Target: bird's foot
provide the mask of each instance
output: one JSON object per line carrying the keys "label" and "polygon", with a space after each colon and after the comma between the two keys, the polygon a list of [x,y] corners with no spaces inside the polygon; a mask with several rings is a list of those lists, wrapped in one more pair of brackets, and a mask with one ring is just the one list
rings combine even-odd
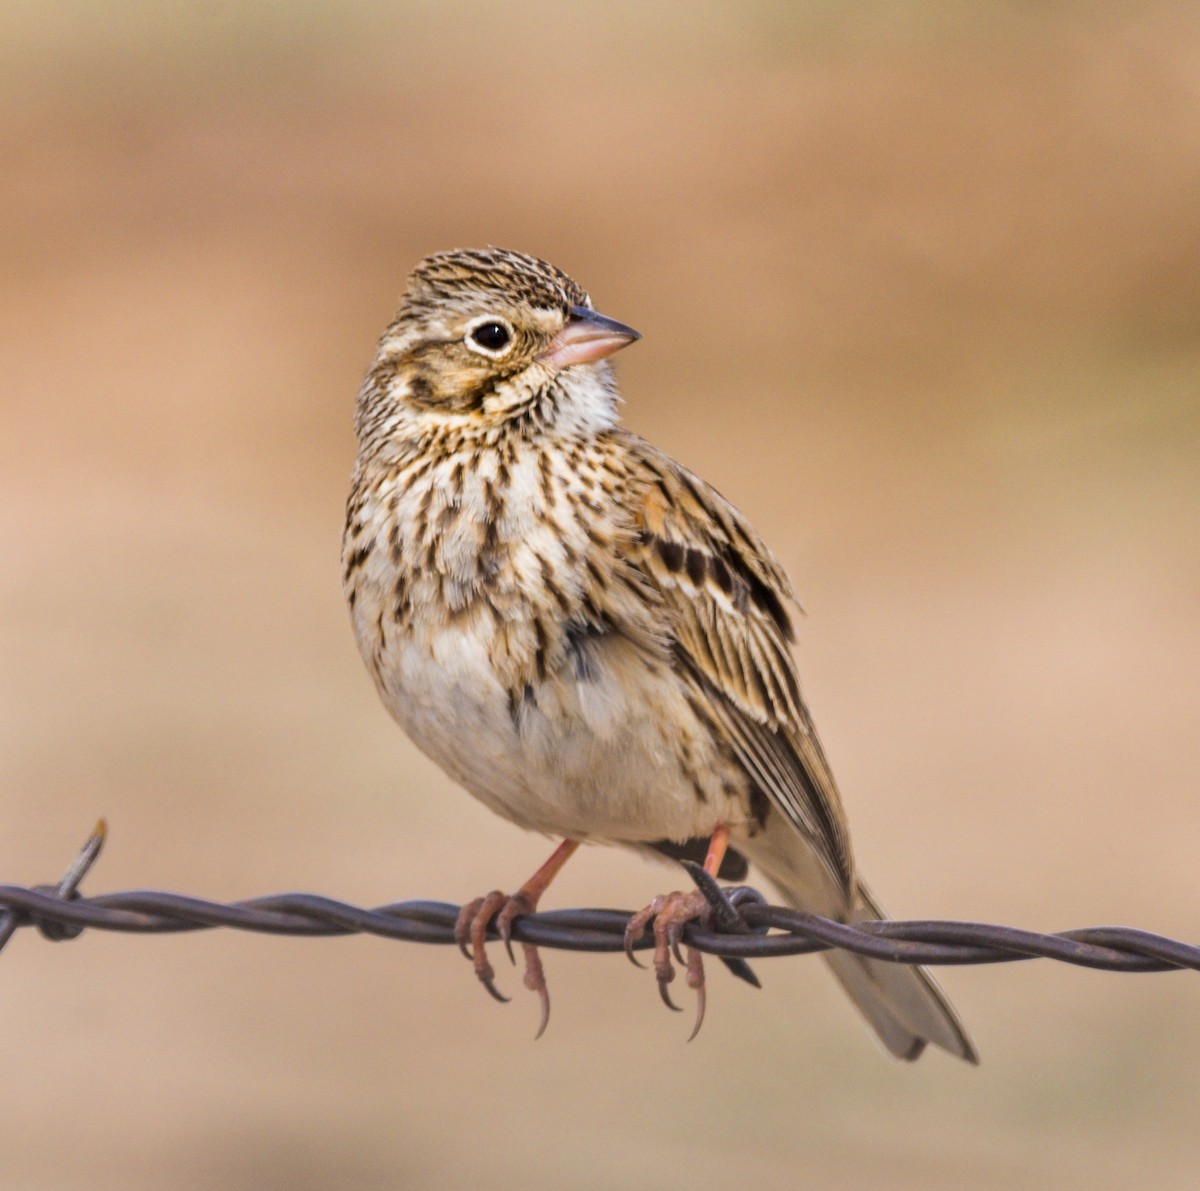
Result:
{"label": "bird's foot", "polygon": [[702,954],[694,948],[687,948],[686,958],[681,951],[683,931],[687,924],[694,921],[705,921],[711,913],[710,903],[699,890],[687,893],[675,892],[658,896],[647,906],[631,918],[626,928],[624,939],[626,953],[632,962],[638,964],[633,952],[634,945],[643,935],[649,923],[653,920],[654,949],[653,964],[662,1001],[672,1010],[680,1011],[670,998],[668,987],[675,977],[676,972],[672,957],[686,970],[688,987],[695,991],[697,999],[696,1020],[688,1042],[697,1035],[703,1023],[706,1005],[705,977]]}
{"label": "bird's foot", "polygon": [[[532,913],[536,907],[536,901],[523,891],[510,896],[496,890],[463,906],[455,924],[455,939],[463,955],[472,961],[476,975],[492,997],[503,1003],[510,1001],[494,986],[495,973],[486,955],[486,938],[489,927],[493,926],[504,944],[510,960],[516,964],[512,943],[512,926],[514,919],[520,915]],[[525,961],[524,983],[526,988],[538,994],[541,1006],[541,1021],[535,1038],[540,1038],[548,1024],[550,1005],[543,967],[536,946],[521,942]]]}

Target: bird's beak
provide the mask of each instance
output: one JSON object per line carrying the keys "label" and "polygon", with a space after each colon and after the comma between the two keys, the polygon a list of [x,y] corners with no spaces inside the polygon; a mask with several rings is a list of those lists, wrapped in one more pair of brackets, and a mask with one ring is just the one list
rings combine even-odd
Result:
{"label": "bird's beak", "polygon": [[574,364],[593,362],[608,356],[640,338],[640,334],[628,326],[582,306],[571,307],[568,320],[537,360],[557,371]]}

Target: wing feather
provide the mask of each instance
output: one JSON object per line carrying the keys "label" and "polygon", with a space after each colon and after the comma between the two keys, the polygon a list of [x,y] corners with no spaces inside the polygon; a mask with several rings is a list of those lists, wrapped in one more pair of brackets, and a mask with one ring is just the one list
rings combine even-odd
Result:
{"label": "wing feather", "polygon": [[796,600],[784,570],[747,520],[715,490],[640,438],[631,440],[640,498],[630,558],[659,595],[679,670],[692,687],[693,702],[727,743],[755,785],[812,846],[835,881],[847,892],[854,889],[853,863],[840,795],[803,701],[790,648],[793,632],[789,608]]}

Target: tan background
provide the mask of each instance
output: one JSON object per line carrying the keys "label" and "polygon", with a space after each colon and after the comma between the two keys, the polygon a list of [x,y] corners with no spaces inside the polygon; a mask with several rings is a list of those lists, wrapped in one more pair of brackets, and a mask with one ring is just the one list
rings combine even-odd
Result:
{"label": "tan background", "polygon": [[[414,260],[431,250],[492,242],[549,256],[646,338],[618,361],[629,422],[697,468],[748,512],[785,559],[808,608],[799,654],[808,693],[848,798],[862,864],[894,914],[979,918],[1050,930],[1113,921],[1200,937],[1200,412],[1200,13],[1194,4],[1004,3],[501,6],[6,4],[0,11],[0,882],[52,880],[101,812],[113,834],[90,891],[153,886],[225,899],[302,888],[372,904],[413,896],[456,900],[526,877],[546,851],[454,790],[387,720],[357,659],[340,598],[337,559],[355,387]],[[536,1005],[505,966],[512,1006],[491,1004],[456,953],[371,940],[287,941],[217,933],[157,940],[95,934],[61,948],[21,934],[0,961],[0,1184],[23,1189],[791,1186],[921,1188],[1195,1187],[1200,1056],[1200,975],[1117,977],[1039,963],[944,974],[985,1058],[977,1071],[936,1055],[910,1069],[884,1059],[815,960],[768,962],[758,994],[714,970],[708,1024],[697,1042],[620,957],[548,956],[555,1017],[535,1046]],[[639,906],[674,877],[634,858],[595,849],[572,864],[548,903]]]}

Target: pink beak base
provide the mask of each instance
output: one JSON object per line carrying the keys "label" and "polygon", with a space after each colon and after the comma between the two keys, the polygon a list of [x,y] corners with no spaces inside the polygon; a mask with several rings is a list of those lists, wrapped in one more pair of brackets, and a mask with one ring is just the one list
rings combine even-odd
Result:
{"label": "pink beak base", "polygon": [[572,307],[569,320],[538,359],[552,369],[558,371],[575,364],[593,362],[604,358],[641,338],[640,334],[631,328],[585,307]]}

